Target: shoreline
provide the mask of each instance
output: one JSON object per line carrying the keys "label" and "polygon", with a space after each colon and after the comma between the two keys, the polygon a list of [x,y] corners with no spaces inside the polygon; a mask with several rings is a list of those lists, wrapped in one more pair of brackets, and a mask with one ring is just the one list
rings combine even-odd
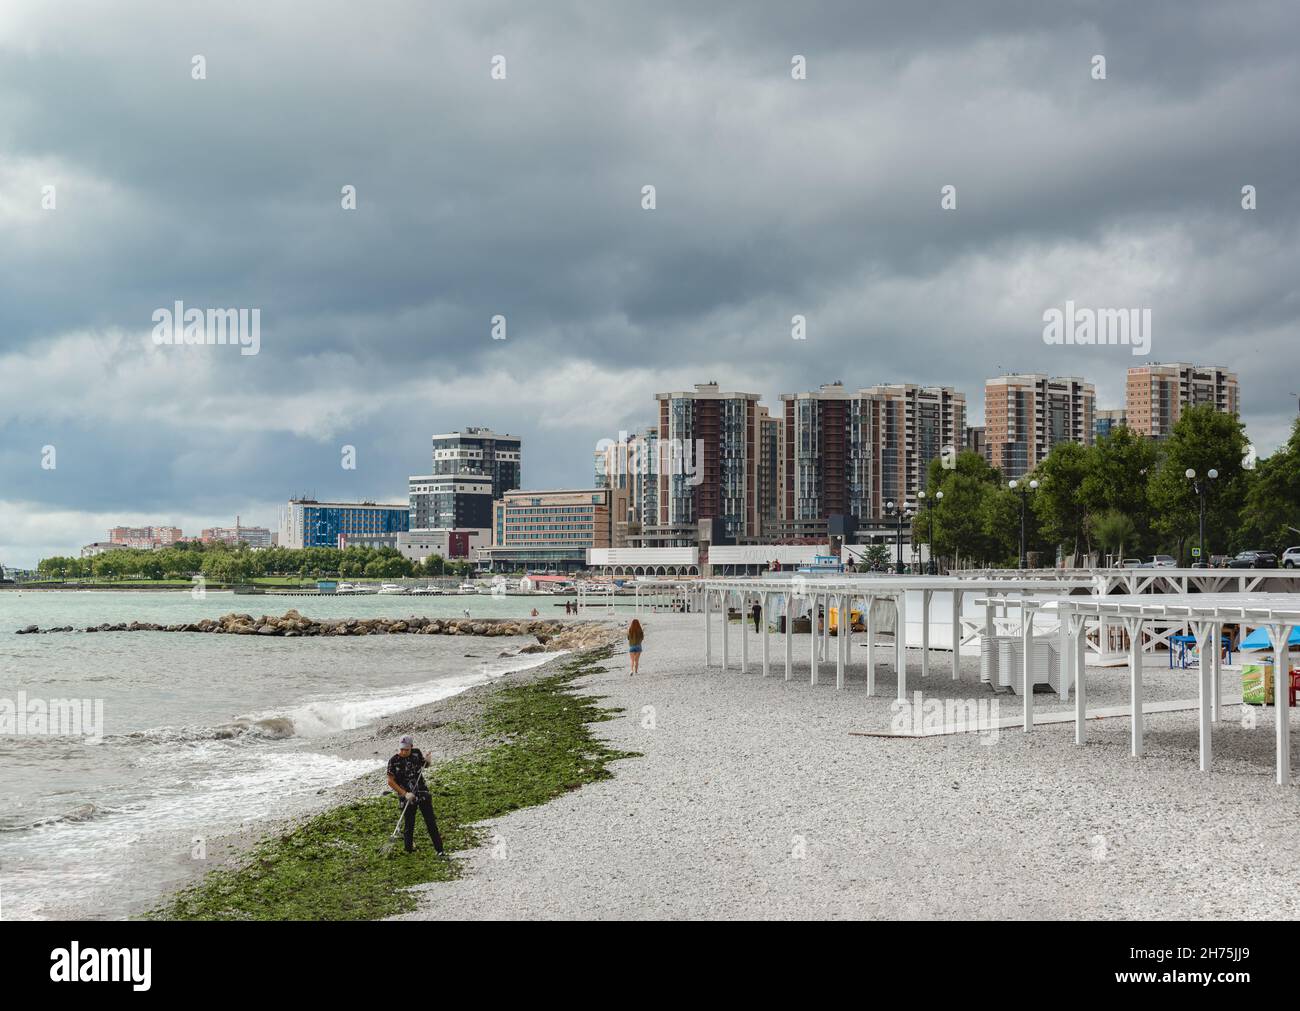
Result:
{"label": "shoreline", "polygon": [[[543,662],[507,673],[444,698],[390,714],[363,727],[338,732],[313,742],[313,751],[332,758],[376,761],[376,770],[317,792],[317,801],[304,810],[283,818],[261,819],[209,840],[207,858],[180,882],[131,912],[130,918],[146,917],[171,907],[190,890],[200,887],[211,872],[234,873],[246,865],[255,851],[310,827],[316,820],[338,814],[349,806],[381,799],[391,804],[391,795],[384,778],[384,764],[393,752],[395,740],[403,734],[413,734],[417,746],[431,760],[435,777],[441,769],[491,749],[501,742],[483,728],[484,715],[504,692],[552,679],[568,666],[602,650],[603,646],[588,646],[584,649],[548,654]],[[353,841],[369,846],[381,840],[365,836]],[[417,823],[417,854],[421,851],[422,824]],[[392,805],[388,828],[398,809]],[[443,827],[443,814],[438,811],[439,823]]]}

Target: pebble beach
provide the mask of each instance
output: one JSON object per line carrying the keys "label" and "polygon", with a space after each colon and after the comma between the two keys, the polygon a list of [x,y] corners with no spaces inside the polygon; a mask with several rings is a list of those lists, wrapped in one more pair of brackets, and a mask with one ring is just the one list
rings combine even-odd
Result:
{"label": "pebble beach", "polygon": [[[485,845],[468,853],[460,880],[421,887],[416,919],[718,918],[849,918],[996,919],[1293,918],[1300,914],[1300,866],[1289,859],[1300,825],[1298,788],[1274,785],[1273,710],[1256,710],[1254,727],[1242,723],[1240,695],[1231,696],[1215,729],[1215,765],[1208,776],[1197,770],[1197,717],[1194,711],[1147,714],[1145,756],[1130,757],[1128,718],[1092,720],[1086,747],[1075,747],[1072,722],[1011,730],[910,738],[889,736],[896,687],[887,637],[880,641],[876,696],[866,696],[864,637],[855,635],[846,687],[835,690],[833,651],[817,686],[809,684],[808,638],[796,637],[794,676],[784,680],[782,637],[772,635],[772,675],[760,675],[758,637],[750,630],[750,670],[739,672],[739,627],[732,623],[732,669],[704,668],[701,616],[656,614],[646,618],[646,650],[638,677],[629,677],[626,654],[617,655],[576,686],[624,712],[594,729],[614,747],[642,755],[613,764],[614,777],[493,821]],[[977,659],[965,656],[960,681],[951,680],[950,653],[932,651],[930,676],[921,679],[919,650],[909,650],[909,687],[928,696],[998,699],[1002,717],[1019,716],[1021,699],[979,684]],[[1163,653],[1150,657],[1145,672],[1148,701],[1195,698],[1195,672],[1168,670]],[[1089,667],[1089,709],[1127,702],[1127,670]],[[1066,710],[1074,703],[1039,693],[1037,711]]]}

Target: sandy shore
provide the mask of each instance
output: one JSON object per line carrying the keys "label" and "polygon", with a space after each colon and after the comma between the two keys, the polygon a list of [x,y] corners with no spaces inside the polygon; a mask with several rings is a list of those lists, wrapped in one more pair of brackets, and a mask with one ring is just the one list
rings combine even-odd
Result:
{"label": "sandy shore", "polygon": [[[1074,747],[1072,723],[987,735],[892,739],[857,734],[888,729],[895,690],[891,650],[879,649],[878,696],[866,696],[862,636],[856,636],[847,688],[835,690],[833,658],[816,687],[809,684],[806,635],[796,639],[794,680],[783,681],[781,637],[772,637],[773,677],[760,676],[758,638],[751,639],[749,673],[703,669],[700,616],[656,615],[647,620],[647,648],[640,676],[630,679],[624,654],[578,684],[627,712],[594,729],[614,746],[644,754],[615,764],[615,777],[496,821],[489,844],[471,854],[462,880],[425,887],[415,918],[902,917],[939,918],[1271,918],[1300,916],[1300,864],[1290,858],[1300,826],[1299,790],[1274,785],[1272,709],[1260,712],[1254,730],[1240,725],[1241,705],[1229,706],[1215,732],[1215,772],[1197,772],[1197,716],[1192,711],[1147,716],[1145,757],[1129,757],[1127,718],[1092,722],[1088,747]],[[957,684],[950,680],[950,654],[933,652],[930,678],[921,681],[919,651],[910,651],[909,688],[940,696],[992,699],[970,657]],[[1194,698],[1196,672],[1169,670],[1161,653],[1146,668],[1148,699]],[[1089,668],[1090,707],[1120,704],[1128,695],[1124,668]],[[1019,697],[998,695],[1002,717],[1019,714]],[[1039,711],[1066,708],[1052,695],[1037,695]],[[386,744],[398,722],[372,735]]]}

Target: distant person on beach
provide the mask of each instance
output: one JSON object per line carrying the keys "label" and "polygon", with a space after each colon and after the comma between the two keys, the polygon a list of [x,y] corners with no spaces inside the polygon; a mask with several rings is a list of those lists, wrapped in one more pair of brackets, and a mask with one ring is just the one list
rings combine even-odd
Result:
{"label": "distant person on beach", "polygon": [[631,666],[631,675],[635,675],[639,668],[639,662],[643,649],[644,631],[639,621],[634,618],[629,625],[627,632],[627,639],[629,646],[629,654]]}
{"label": "distant person on beach", "polygon": [[756,633],[760,632],[760,625],[762,613],[762,608],[759,603],[755,603],[751,610],[751,614],[754,625],[754,630]]}
{"label": "distant person on beach", "polygon": [[444,850],[431,800],[431,795],[421,772],[429,763],[420,750],[413,747],[413,738],[407,734],[400,739],[398,752],[388,761],[387,774],[388,785],[397,795],[400,803],[404,803],[404,844],[406,853],[413,852],[415,818],[417,806],[422,815],[431,840],[437,853],[443,856]]}
{"label": "distant person on beach", "polygon": [[537,617],[539,612],[535,607],[531,611],[531,616],[533,617]]}

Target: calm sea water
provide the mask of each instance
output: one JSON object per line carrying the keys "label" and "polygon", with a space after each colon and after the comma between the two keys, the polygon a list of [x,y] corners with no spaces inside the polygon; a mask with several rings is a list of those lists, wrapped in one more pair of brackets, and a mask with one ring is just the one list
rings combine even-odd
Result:
{"label": "calm sea water", "polygon": [[565,616],[550,597],[270,597],[212,593],[197,601],[187,592],[0,592],[0,702],[77,699],[85,721],[77,734],[53,733],[29,725],[24,733],[0,734],[0,915],[7,918],[120,917],[141,911],[193,874],[196,842],[309,808],[318,791],[382,766],[389,751],[360,762],[326,756],[313,742],[337,730],[363,725],[551,658],[546,654],[502,659],[498,653],[525,640],[402,635],[336,638],[292,638],[144,632],[16,636],[13,631],[28,625],[73,627],[134,620],[173,624],[235,612],[280,614],[292,607],[309,617],[458,616],[467,608],[474,617]]}

